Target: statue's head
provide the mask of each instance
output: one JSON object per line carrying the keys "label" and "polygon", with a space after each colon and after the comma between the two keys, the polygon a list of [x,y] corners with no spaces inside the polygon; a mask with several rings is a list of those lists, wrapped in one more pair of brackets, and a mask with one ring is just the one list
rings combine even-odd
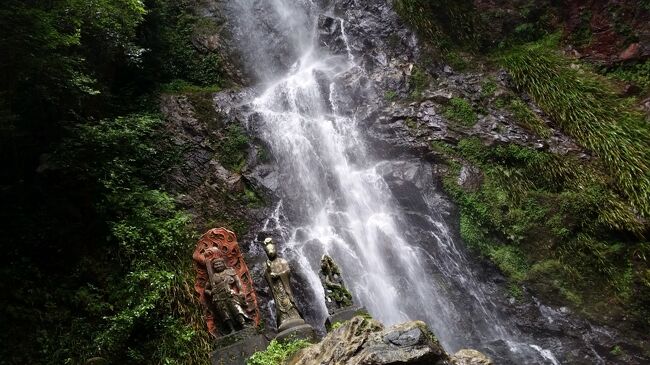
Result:
{"label": "statue's head", "polygon": [[225,270],[226,270],[226,268],[225,261],[221,259],[216,259],[212,261],[212,263],[213,267],[216,272],[221,272]]}
{"label": "statue's head", "polygon": [[277,249],[275,244],[272,238],[271,237],[267,237],[264,241],[264,248],[267,255],[269,259],[274,260],[277,256]]}
{"label": "statue's head", "polygon": [[333,262],[330,256],[326,255],[323,255],[321,259],[321,269],[324,271],[329,271],[333,263]]}

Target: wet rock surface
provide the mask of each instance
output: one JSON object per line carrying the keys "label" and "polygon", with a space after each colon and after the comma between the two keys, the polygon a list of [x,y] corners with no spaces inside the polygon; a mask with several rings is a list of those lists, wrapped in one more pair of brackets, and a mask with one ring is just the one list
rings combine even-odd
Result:
{"label": "wet rock surface", "polygon": [[452,364],[450,358],[423,322],[415,321],[396,325],[385,329],[382,324],[374,320],[361,317],[355,317],[337,329],[332,331],[319,343],[302,350],[286,363],[293,365],[327,364],[334,365],[390,365],[405,364],[418,365],[441,365]]}
{"label": "wet rock surface", "polygon": [[[218,157],[219,141],[224,138],[222,130],[206,124],[206,118],[196,114],[197,102],[185,96],[168,95],[163,97],[161,104],[161,109],[168,123],[167,127],[173,136],[173,143],[181,153],[180,159],[182,163],[169,173],[167,183],[171,190],[180,193],[178,200],[179,204],[192,214],[194,223],[206,229],[218,217],[225,219],[224,215],[231,214],[233,219],[251,220],[256,218],[255,212],[242,205],[243,203],[231,197],[243,193],[248,180],[239,172],[230,170],[223,166]],[[215,118],[222,119],[228,115],[227,111],[219,109],[219,105],[224,95],[217,95],[214,100],[208,95],[206,100],[201,100],[215,108]],[[234,101],[230,97],[228,103]]]}
{"label": "wet rock surface", "polygon": [[[576,155],[582,158],[589,158],[588,154],[552,124],[551,120],[543,119],[550,132],[550,137],[543,138],[517,124],[511,112],[504,109],[494,109],[481,103],[481,83],[490,75],[455,73],[450,75],[441,73],[432,88],[425,90],[419,99],[412,101],[392,102],[379,111],[366,121],[370,128],[369,134],[378,143],[405,146],[412,150],[419,151],[426,149],[431,142],[438,141],[455,144],[463,138],[477,137],[486,145],[515,143],[519,145],[563,155],[568,154]],[[477,122],[472,126],[461,125],[445,116],[446,106],[452,98],[460,98],[470,101],[479,112]],[[503,81],[499,86],[504,93],[509,87]],[[539,109],[531,104],[533,110]]]}

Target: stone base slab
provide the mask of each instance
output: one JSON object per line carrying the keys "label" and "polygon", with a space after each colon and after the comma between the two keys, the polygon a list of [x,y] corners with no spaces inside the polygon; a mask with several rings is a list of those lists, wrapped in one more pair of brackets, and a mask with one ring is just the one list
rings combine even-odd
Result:
{"label": "stone base slab", "polygon": [[290,341],[299,339],[303,339],[313,343],[317,343],[319,339],[313,327],[308,324],[304,324],[297,326],[285,330],[277,334],[275,339],[281,342]]}
{"label": "stone base slab", "polygon": [[364,307],[358,307],[350,307],[336,312],[327,317],[325,323],[325,327],[328,332],[330,331],[333,324],[340,322],[344,322],[349,320],[358,315],[362,315],[368,312]]}
{"label": "stone base slab", "polygon": [[262,334],[260,334],[253,330],[245,330],[223,337],[217,340],[217,349],[210,354],[211,365],[245,365],[248,358],[258,351],[262,351],[266,349],[269,343],[268,339]]}

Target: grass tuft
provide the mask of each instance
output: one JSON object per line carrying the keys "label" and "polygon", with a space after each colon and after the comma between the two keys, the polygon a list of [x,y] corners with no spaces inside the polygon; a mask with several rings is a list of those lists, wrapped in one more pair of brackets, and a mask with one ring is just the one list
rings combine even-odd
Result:
{"label": "grass tuft", "polygon": [[513,49],[500,57],[500,62],[509,72],[517,86],[530,94],[535,101],[565,132],[599,157],[615,181],[618,189],[629,200],[636,212],[644,217],[650,217],[650,129],[642,115],[631,108],[628,101],[617,96],[614,87],[604,79],[588,70],[577,67],[553,49],[554,39],[550,38],[545,40]]}
{"label": "grass tuft", "polygon": [[518,98],[513,98],[507,106],[508,110],[510,110],[517,122],[525,128],[533,132],[543,138],[548,138],[551,134],[551,130],[539,116],[533,112],[525,102]]}

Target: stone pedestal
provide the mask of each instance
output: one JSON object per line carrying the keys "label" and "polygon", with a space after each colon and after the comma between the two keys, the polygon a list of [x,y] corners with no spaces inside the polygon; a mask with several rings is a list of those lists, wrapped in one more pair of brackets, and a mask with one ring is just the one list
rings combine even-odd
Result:
{"label": "stone pedestal", "polygon": [[216,343],[216,350],[210,353],[211,365],[245,365],[248,358],[258,351],[262,351],[266,349],[269,343],[268,339],[264,335],[259,333],[253,328],[249,328],[230,335],[219,338]]}
{"label": "stone pedestal", "polygon": [[275,339],[280,342],[284,342],[302,339],[314,343],[318,342],[319,339],[315,331],[311,325],[307,324],[303,324],[301,325],[295,326],[282,331],[276,335]]}
{"label": "stone pedestal", "polygon": [[358,315],[367,314],[367,310],[363,307],[359,307],[353,306],[355,307],[350,307],[342,309],[328,316],[325,322],[325,327],[328,332],[331,330],[332,325],[339,322],[344,322],[349,320]]}

